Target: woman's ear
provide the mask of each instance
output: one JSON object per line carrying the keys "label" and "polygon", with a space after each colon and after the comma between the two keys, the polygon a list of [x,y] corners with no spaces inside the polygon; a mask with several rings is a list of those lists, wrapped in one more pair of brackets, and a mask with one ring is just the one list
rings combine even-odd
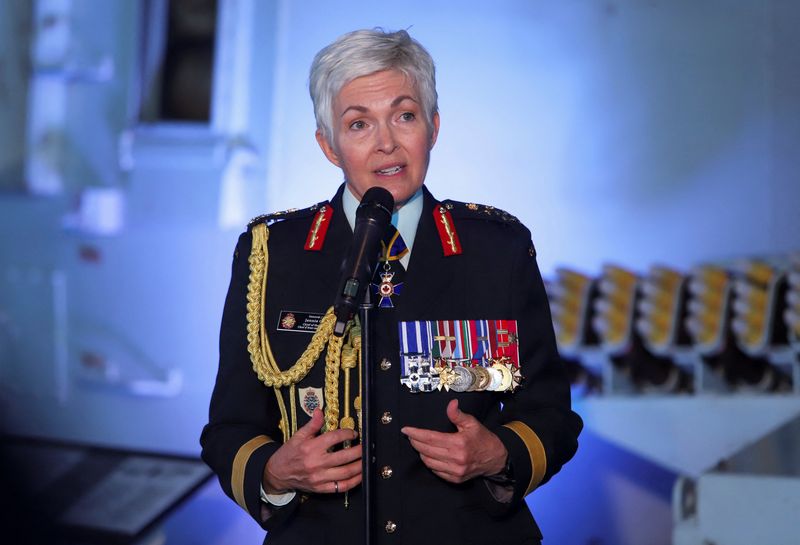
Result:
{"label": "woman's ear", "polygon": [[432,130],[430,140],[430,145],[429,149],[433,148],[437,140],[439,130],[440,122],[440,117],[438,112],[435,112],[432,119]]}
{"label": "woman's ear", "polygon": [[318,144],[329,161],[341,169],[341,162],[336,152],[331,144],[324,135],[321,129],[317,129],[315,135]]}

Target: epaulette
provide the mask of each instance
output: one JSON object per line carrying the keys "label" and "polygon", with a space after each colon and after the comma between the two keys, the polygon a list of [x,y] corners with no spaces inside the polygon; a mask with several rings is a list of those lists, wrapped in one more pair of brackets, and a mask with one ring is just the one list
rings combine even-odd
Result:
{"label": "epaulette", "polygon": [[269,225],[275,222],[289,219],[306,217],[315,213],[322,206],[328,203],[328,201],[322,201],[304,209],[293,208],[286,210],[260,215],[251,219],[248,225],[248,229],[250,229],[255,225],[261,223],[266,223]]}
{"label": "epaulette", "polygon": [[519,220],[511,214],[501,209],[492,206],[472,203],[467,203],[450,200],[445,200],[440,203],[457,218],[490,219],[509,224],[520,224]]}
{"label": "epaulette", "polygon": [[328,201],[323,201],[307,208],[301,209],[293,209],[262,215],[252,219],[248,225],[248,229],[252,230],[254,226],[265,223],[269,226],[277,222],[300,218],[306,218],[313,215],[314,216],[305,242],[304,249],[308,251],[321,251],[323,247],[328,229],[333,213],[333,208]]}

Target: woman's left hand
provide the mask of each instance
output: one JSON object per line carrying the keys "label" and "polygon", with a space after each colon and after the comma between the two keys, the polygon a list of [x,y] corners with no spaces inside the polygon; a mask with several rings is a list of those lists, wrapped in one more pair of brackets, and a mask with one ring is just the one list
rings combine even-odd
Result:
{"label": "woman's left hand", "polygon": [[458,400],[452,399],[447,406],[447,416],[458,430],[452,433],[440,432],[406,426],[400,430],[409,438],[412,445],[419,453],[423,463],[442,479],[455,483],[461,483],[476,477],[496,475],[504,469],[508,453],[500,439],[473,416],[463,412],[458,407]]}

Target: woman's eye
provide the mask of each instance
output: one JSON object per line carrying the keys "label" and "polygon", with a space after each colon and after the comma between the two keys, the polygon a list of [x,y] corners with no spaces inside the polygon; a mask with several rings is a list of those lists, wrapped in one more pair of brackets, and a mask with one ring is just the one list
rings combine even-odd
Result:
{"label": "woman's eye", "polygon": [[402,121],[413,121],[416,117],[414,113],[410,112],[405,112],[400,116]]}
{"label": "woman's eye", "polygon": [[366,125],[363,121],[358,120],[351,123],[350,128],[355,130],[359,130],[363,129],[367,126]]}

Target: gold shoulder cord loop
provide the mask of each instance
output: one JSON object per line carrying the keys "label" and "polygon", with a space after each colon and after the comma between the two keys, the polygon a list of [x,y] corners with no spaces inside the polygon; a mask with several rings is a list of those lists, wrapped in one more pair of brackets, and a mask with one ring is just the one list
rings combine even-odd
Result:
{"label": "gold shoulder cord loop", "polygon": [[[266,294],[268,263],[268,245],[269,231],[265,223],[260,223],[252,228],[252,246],[249,258],[250,273],[247,294],[247,329],[248,351],[251,358],[252,366],[258,377],[266,386],[274,388],[281,414],[281,428],[285,443],[296,429],[295,385],[307,375],[327,344],[325,380],[325,430],[335,430],[338,426],[339,405],[338,394],[338,380],[343,339],[332,334],[336,320],[332,306],[327,310],[309,344],[293,366],[282,372],[273,355],[263,319]],[[293,421],[289,422],[284,401],[280,389],[290,385],[290,392]]]}
{"label": "gold shoulder cord loop", "polygon": [[347,339],[347,343],[342,347],[341,359],[341,366],[344,376],[344,394],[343,399],[345,400],[344,415],[340,420],[340,428],[347,429],[355,430],[355,420],[351,414],[350,400],[351,396],[350,382],[351,370],[356,369],[360,361],[360,326],[357,316],[351,325]]}
{"label": "gold shoulder cord loop", "polygon": [[340,364],[343,341],[343,337],[337,337],[331,334],[326,357],[325,378],[325,423],[323,431],[331,431],[337,429],[339,424],[339,400],[338,393]]}

